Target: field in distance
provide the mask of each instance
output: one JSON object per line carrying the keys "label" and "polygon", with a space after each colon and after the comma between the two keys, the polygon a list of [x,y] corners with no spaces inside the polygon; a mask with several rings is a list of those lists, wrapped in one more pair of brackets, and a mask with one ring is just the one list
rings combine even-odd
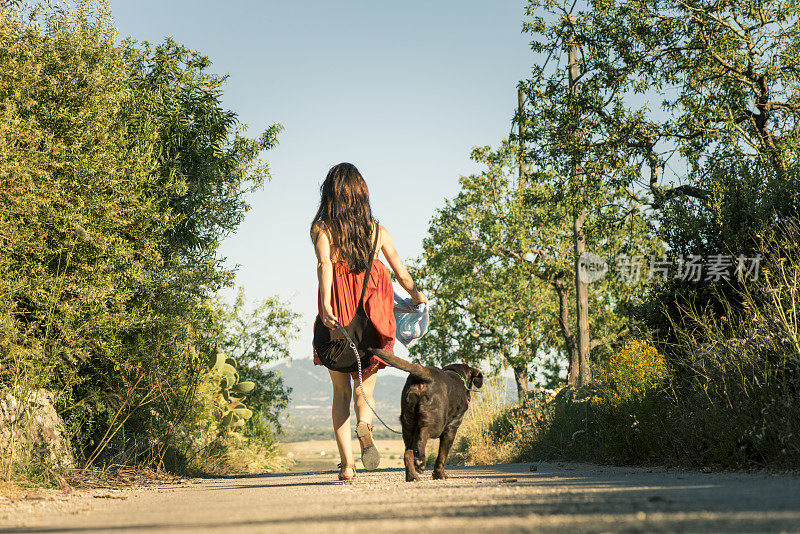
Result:
{"label": "field in distance", "polygon": [[[336,443],[334,439],[326,440],[310,440],[278,444],[284,454],[295,463],[286,469],[291,472],[308,472],[335,471],[340,459]],[[376,439],[375,442],[381,453],[380,469],[391,468],[403,468],[403,461],[404,445],[402,439]],[[363,470],[360,460],[360,448],[357,440],[353,440],[352,445],[357,470]],[[427,455],[435,454],[438,450],[438,440],[429,440],[426,451]]]}

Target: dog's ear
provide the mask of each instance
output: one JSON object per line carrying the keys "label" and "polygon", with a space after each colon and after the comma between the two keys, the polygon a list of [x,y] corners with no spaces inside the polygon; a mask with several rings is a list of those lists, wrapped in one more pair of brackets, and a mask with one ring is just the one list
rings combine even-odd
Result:
{"label": "dog's ear", "polygon": [[481,371],[476,369],[472,369],[472,374],[471,381],[472,385],[476,388],[481,388],[483,384],[483,375]]}

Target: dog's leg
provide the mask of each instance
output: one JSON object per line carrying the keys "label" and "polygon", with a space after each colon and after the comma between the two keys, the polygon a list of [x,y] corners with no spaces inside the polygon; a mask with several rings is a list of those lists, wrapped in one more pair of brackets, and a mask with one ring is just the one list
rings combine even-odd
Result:
{"label": "dog's leg", "polygon": [[411,429],[410,430],[403,421],[402,430],[403,440],[405,445],[404,462],[407,482],[415,481],[419,481],[420,479],[416,471],[414,463],[413,436]]}
{"label": "dog's leg", "polygon": [[415,466],[418,472],[424,472],[426,468],[426,460],[424,450],[424,445],[421,453],[419,448],[415,448]]}
{"label": "dog's leg", "polygon": [[414,451],[411,449],[406,449],[404,455],[404,460],[406,476],[406,482],[420,481],[420,478],[415,468],[414,455]]}
{"label": "dog's leg", "polygon": [[425,454],[428,437],[428,433],[426,428],[422,428],[417,430],[414,449],[415,465],[417,471],[420,472],[424,471],[426,466],[426,458]]}
{"label": "dog's leg", "polygon": [[457,427],[455,428],[448,428],[441,437],[439,443],[439,448],[437,458],[434,467],[432,477],[434,479],[446,479],[448,477],[444,470],[447,457],[456,435]]}
{"label": "dog's leg", "polygon": [[402,425],[402,435],[404,446],[404,450],[413,450],[413,444],[414,444],[412,431],[405,426],[407,425]]}

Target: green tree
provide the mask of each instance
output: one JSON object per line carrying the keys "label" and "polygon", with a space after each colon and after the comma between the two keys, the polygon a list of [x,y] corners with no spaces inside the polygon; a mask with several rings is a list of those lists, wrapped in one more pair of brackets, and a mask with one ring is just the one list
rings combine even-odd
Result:
{"label": "green tree", "polygon": [[[575,24],[565,22],[571,4],[529,2],[527,30],[537,37],[534,49],[553,55],[572,30],[580,50],[579,108],[584,132],[590,133],[591,159],[622,170],[617,183],[646,208],[654,210],[660,236],[673,254],[756,254],[759,237],[779,219],[797,216],[798,187],[796,160],[800,112],[798,97],[797,65],[800,60],[798,5],[784,1],[750,2],[716,1],[678,2],[644,1],[587,2],[575,5]],[[660,317],[665,303],[677,319],[677,299],[689,298],[712,304],[720,293],[725,301],[736,302],[737,280],[717,294],[704,283],[671,282],[654,286],[649,292],[650,317]],[[665,335],[670,331],[669,321],[659,319],[658,326]],[[539,73],[534,79],[547,78]]]}
{"label": "green tree", "polygon": [[[64,411],[73,432],[90,436],[111,419],[110,413],[123,402],[119,398],[135,384],[148,392],[144,353],[121,350],[136,345],[129,333],[153,323],[147,310],[129,304],[136,294],[146,289],[152,274],[160,269],[159,236],[151,231],[160,222],[159,201],[151,193],[155,183],[147,141],[154,141],[153,131],[142,132],[142,143],[131,147],[123,111],[130,96],[125,60],[114,42],[114,30],[106,14],[94,18],[83,4],[74,12],[55,13],[43,27],[25,22],[15,10],[0,13],[2,110],[0,152],[1,205],[3,293],[6,306],[3,360],[4,385],[18,384],[20,375],[57,391],[60,410]],[[158,338],[182,343],[186,336],[161,331]],[[146,350],[160,352],[150,343]]]}
{"label": "green tree", "polygon": [[253,381],[258,385],[248,396],[247,405],[259,416],[249,420],[246,430],[249,436],[272,437],[269,426],[280,432],[279,416],[288,405],[291,388],[287,388],[279,374],[266,368],[267,364],[289,357],[288,343],[298,332],[296,321],[300,317],[274,296],[257,303],[252,308],[247,305],[244,290],[240,288],[232,305],[221,304],[217,318],[218,329],[220,333],[219,346],[228,356],[234,358],[242,380]]}
{"label": "green tree", "polygon": [[[552,194],[547,201],[552,209],[564,214],[572,223],[571,238],[570,271],[576,290],[576,348],[572,355],[570,384],[580,384],[591,380],[591,368],[588,360],[589,352],[596,343],[590,336],[591,297],[588,285],[582,282],[580,274],[582,258],[586,252],[599,251],[608,259],[626,256],[642,256],[648,260],[661,249],[653,239],[653,225],[637,186],[641,173],[641,162],[631,155],[634,150],[628,129],[637,122],[632,118],[623,126],[610,127],[607,118],[618,118],[621,94],[639,89],[631,80],[629,86],[620,87],[610,82],[594,64],[595,52],[586,36],[584,14],[570,13],[573,4],[532,1],[528,3],[527,12],[531,19],[523,28],[533,36],[532,49],[548,59],[534,67],[531,78],[521,84],[526,94],[526,104],[516,120],[524,122],[525,157],[538,172],[531,175],[532,179],[544,180]],[[611,308],[635,297],[637,286],[623,287],[618,284],[612,292]],[[623,265],[612,265],[620,275]],[[596,291],[600,286],[591,285],[591,291]]]}
{"label": "green tree", "polygon": [[259,152],[274,148],[277,143],[277,135],[283,128],[275,123],[254,139],[245,137],[235,112],[223,108],[220,101],[223,87],[228,77],[208,72],[212,62],[206,57],[169,39],[153,48],[146,41],[140,49],[129,50],[128,60],[132,65],[130,80],[136,98],[131,101],[130,113],[143,128],[156,126],[158,151],[154,154],[157,162],[158,187],[171,193],[162,208],[170,214],[170,223],[166,228],[166,255],[172,260],[196,271],[209,262],[218,270],[216,253],[220,240],[238,227],[249,207],[245,200],[247,194],[261,187],[269,174],[268,164],[258,159]]}
{"label": "green tree", "polygon": [[23,391],[37,386],[52,389],[81,459],[91,462],[133,451],[139,460],[160,461],[169,446],[170,436],[192,405],[198,380],[215,348],[211,299],[218,288],[231,283],[233,273],[223,267],[217,249],[220,239],[235,228],[247,207],[243,196],[269,176],[258,153],[273,146],[280,126],[273,126],[255,140],[243,137],[235,114],[220,105],[222,78],[208,73],[209,60],[170,41],[154,49],[128,41],[118,45],[107,3],[78,2],[75,6],[28,9],[12,2],[0,10],[0,243],[0,386]]}
{"label": "green tree", "polygon": [[[473,151],[473,159],[486,165],[487,170],[478,175],[462,177],[460,194],[438,211],[431,224],[418,273],[434,297],[431,330],[411,352],[415,357],[438,363],[455,361],[486,362],[496,368],[508,365],[514,372],[520,398],[524,401],[531,370],[543,372],[556,353],[575,356],[577,344],[572,326],[574,315],[570,305],[572,270],[571,224],[568,211],[549,169],[542,171],[533,167],[518,179],[519,153],[516,147],[504,141],[498,149],[480,148]],[[633,288],[612,278],[595,282],[590,300],[592,328],[598,335],[591,340],[591,347],[596,349],[613,340],[625,325],[615,309],[633,294]],[[637,218],[629,217],[610,235],[603,238],[604,251],[612,253],[627,245],[644,246],[646,233]]]}
{"label": "green tree", "polygon": [[513,370],[520,402],[526,402],[530,373],[543,369],[545,356],[556,347],[556,324],[548,289],[531,274],[530,266],[506,256],[507,249],[520,250],[519,244],[528,242],[532,230],[530,217],[526,217],[524,194],[513,175],[514,154],[505,143],[502,149],[493,152],[487,147],[473,150],[472,159],[489,167],[483,174],[461,177],[461,192],[437,212],[430,225],[429,234],[424,243],[423,261],[414,272],[433,296],[430,331],[410,352],[415,357],[433,363],[467,362],[476,365],[487,363],[496,370],[507,366]]}
{"label": "green tree", "polygon": [[[717,168],[751,168],[746,172],[761,174],[762,203],[778,215],[796,215],[797,195],[795,174],[800,112],[796,72],[800,56],[798,6],[788,1],[749,2],[717,1],[684,2],[647,0],[598,2],[578,5],[575,24],[566,24],[567,5],[528,2],[529,21],[524,28],[537,38],[533,49],[553,55],[574,29],[580,50],[580,109],[588,129],[601,143],[590,144],[599,164],[627,169],[619,183],[645,205],[658,209],[689,203],[710,211],[711,196],[723,173],[708,179]],[[543,68],[537,68],[533,81],[546,78]]]}

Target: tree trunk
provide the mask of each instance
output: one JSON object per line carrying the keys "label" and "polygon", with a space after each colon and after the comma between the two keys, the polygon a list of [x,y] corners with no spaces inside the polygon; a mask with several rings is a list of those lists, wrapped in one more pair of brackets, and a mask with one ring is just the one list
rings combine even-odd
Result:
{"label": "tree trunk", "polygon": [[526,165],[525,156],[525,146],[524,133],[525,129],[524,108],[525,95],[522,89],[518,89],[518,134],[519,156],[519,187],[523,189],[525,182]]}
{"label": "tree trunk", "polygon": [[[574,256],[574,279],[576,291],[577,349],[577,362],[570,361],[570,385],[577,386],[586,385],[592,381],[589,353],[590,343],[588,319],[588,283],[580,278],[580,265],[581,257],[586,251],[586,242],[584,228],[586,216],[586,211],[582,204],[585,194],[580,157],[577,153],[574,157],[572,176],[573,185],[578,191],[577,201],[579,205],[574,209],[573,222]],[[574,15],[569,15],[569,23],[573,29],[570,33],[568,45],[569,89],[572,97],[577,97],[578,88],[576,81],[578,77],[577,48],[574,30],[576,19]],[[579,134],[579,124],[575,124],[576,142]]]}
{"label": "tree trunk", "polygon": [[528,373],[527,366],[523,364],[511,366],[516,384],[517,391],[519,402],[522,404],[527,404],[528,396]]}
{"label": "tree trunk", "polygon": [[569,316],[569,302],[567,289],[562,279],[558,278],[552,281],[552,285],[558,296],[559,310],[558,318],[567,353],[569,358],[568,380],[568,384],[572,386],[577,386],[580,366],[579,355],[574,336],[571,331]]}
{"label": "tree trunk", "polygon": [[[519,172],[518,186],[519,190],[523,190],[525,186],[526,163],[525,158],[525,145],[524,136],[526,124],[524,118],[524,110],[525,96],[522,89],[518,89],[518,114],[517,118],[518,124],[518,140],[519,154],[518,158]],[[528,373],[527,366],[523,364],[512,365],[511,366],[514,374],[519,402],[522,404],[527,404],[528,382]]]}
{"label": "tree trunk", "polygon": [[583,226],[585,219],[585,210],[581,211],[575,219],[573,227],[575,244],[575,274],[577,327],[578,331],[577,340],[578,377],[577,385],[582,386],[590,383],[592,379],[589,357],[590,347],[588,308],[588,283],[581,279],[580,272],[580,258],[586,252],[585,237]]}

